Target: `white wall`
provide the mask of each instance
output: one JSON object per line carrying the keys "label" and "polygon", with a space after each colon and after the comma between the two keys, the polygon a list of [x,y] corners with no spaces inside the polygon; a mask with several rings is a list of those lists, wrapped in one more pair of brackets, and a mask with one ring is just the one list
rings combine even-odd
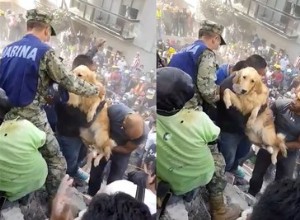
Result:
{"label": "white wall", "polygon": [[135,46],[143,48],[148,52],[156,53],[156,19],[154,15],[155,15],[156,11],[156,5],[154,0],[144,0],[144,6],[142,10],[138,13],[140,14],[138,18],[140,21],[139,25],[137,25],[136,30],[137,37],[135,39],[133,43]]}
{"label": "white wall", "polygon": [[283,49],[287,51],[289,56],[290,57],[292,62],[295,60],[298,55],[300,55],[299,50],[300,52],[300,44],[296,42],[293,40],[286,39],[276,34],[272,31],[268,29],[263,26],[258,25],[257,28],[257,33],[260,38],[263,38],[267,40],[267,45],[273,44],[276,45],[276,49]]}

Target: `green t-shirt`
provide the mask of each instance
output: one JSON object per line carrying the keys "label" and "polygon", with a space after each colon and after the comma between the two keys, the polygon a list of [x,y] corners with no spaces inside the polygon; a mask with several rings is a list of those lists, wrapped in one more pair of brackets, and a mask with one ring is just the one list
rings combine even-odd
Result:
{"label": "green t-shirt", "polygon": [[213,157],[207,144],[217,139],[220,132],[220,130],[204,112],[190,109],[183,109],[175,115],[169,117],[158,115],[157,118],[157,158],[156,162],[157,166],[157,172],[158,178],[169,183],[173,191],[177,195],[182,195],[200,186],[203,186],[210,182],[211,179],[215,170]]}
{"label": "green t-shirt", "polygon": [[4,191],[10,201],[14,201],[40,188],[44,185],[48,172],[47,164],[38,150],[41,147],[45,144],[46,138],[46,133],[40,130],[30,122],[26,120],[12,120],[10,121],[5,121],[0,127],[0,191]]}

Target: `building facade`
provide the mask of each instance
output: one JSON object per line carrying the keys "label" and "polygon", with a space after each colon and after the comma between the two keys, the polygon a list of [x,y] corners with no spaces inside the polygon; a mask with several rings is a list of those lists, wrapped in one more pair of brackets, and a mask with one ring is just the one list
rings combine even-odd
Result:
{"label": "building facade", "polygon": [[57,7],[66,9],[72,13],[72,19],[74,23],[81,24],[85,29],[84,34],[89,34],[93,33],[93,36],[106,39],[106,45],[111,52],[119,51],[126,57],[127,62],[131,62],[138,51],[140,54],[141,62],[144,66],[145,70],[155,69],[156,65],[156,34],[155,26],[156,28],[155,12],[156,8],[155,1],[149,0],[35,0],[29,1],[15,0],[15,3],[27,10],[33,8],[37,4],[42,4],[51,7]]}
{"label": "building facade", "polygon": [[276,49],[282,49],[286,51],[290,55],[291,59],[295,59],[300,53],[300,37],[299,39],[300,31],[300,0],[233,0],[233,7],[241,14],[241,19],[245,19],[250,20],[258,24],[256,31],[259,37],[265,39],[268,45],[272,45]]}

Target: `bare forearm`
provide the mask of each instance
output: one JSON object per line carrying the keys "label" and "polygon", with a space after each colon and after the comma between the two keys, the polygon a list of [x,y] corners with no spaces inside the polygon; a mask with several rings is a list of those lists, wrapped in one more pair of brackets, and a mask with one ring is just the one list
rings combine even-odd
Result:
{"label": "bare forearm", "polygon": [[124,146],[117,146],[113,148],[113,152],[123,154],[128,154],[132,152],[130,151]]}
{"label": "bare forearm", "polygon": [[300,142],[296,141],[291,141],[293,142],[286,142],[286,145],[288,149],[293,149],[291,150],[296,149],[300,149]]}

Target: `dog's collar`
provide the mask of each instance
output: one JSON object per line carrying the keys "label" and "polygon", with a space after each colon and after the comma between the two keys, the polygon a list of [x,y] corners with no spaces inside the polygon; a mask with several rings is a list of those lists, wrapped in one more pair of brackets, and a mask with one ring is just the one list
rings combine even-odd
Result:
{"label": "dog's collar", "polygon": [[96,119],[97,116],[99,112],[103,109],[105,104],[106,104],[106,100],[105,100],[101,102],[100,103],[97,108],[95,114],[93,118],[90,122],[86,123],[84,127],[88,128],[89,127],[91,126]]}

